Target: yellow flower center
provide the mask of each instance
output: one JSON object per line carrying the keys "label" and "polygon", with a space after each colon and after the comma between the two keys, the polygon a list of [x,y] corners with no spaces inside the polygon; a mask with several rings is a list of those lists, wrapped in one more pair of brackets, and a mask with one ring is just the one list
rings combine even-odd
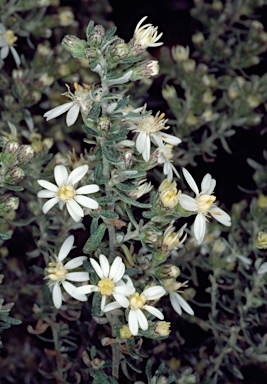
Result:
{"label": "yellow flower center", "polygon": [[216,197],[211,195],[205,194],[197,197],[196,202],[197,200],[198,210],[199,212],[203,212],[208,211],[213,203],[216,199]]}
{"label": "yellow flower center", "polygon": [[75,190],[73,186],[71,185],[64,185],[59,188],[58,195],[61,201],[65,202],[71,199],[75,196]]}
{"label": "yellow flower center", "polygon": [[55,281],[61,281],[65,280],[65,277],[68,272],[68,271],[63,265],[61,262],[55,263],[57,262],[50,262],[48,265],[50,266],[45,270],[48,272],[48,276],[50,280]]}
{"label": "yellow flower center", "polygon": [[164,207],[170,208],[174,208],[177,205],[178,201],[178,195],[176,190],[166,190],[166,191],[160,194],[160,198],[162,203]]}
{"label": "yellow flower center", "polygon": [[146,302],[146,296],[143,294],[139,295],[138,291],[137,293],[136,291],[131,297],[130,295],[129,301],[131,310],[132,309],[141,309]]}
{"label": "yellow flower center", "polygon": [[101,294],[107,296],[111,295],[113,291],[114,286],[115,288],[115,283],[111,280],[108,278],[103,278],[105,279],[101,279],[98,283],[98,286]]}
{"label": "yellow flower center", "polygon": [[5,41],[9,46],[13,46],[16,41],[17,41],[18,37],[16,36],[15,35],[13,31],[11,30],[6,30],[6,31],[2,36]]}
{"label": "yellow flower center", "polygon": [[165,245],[169,248],[174,248],[178,246],[180,242],[180,238],[178,237],[176,232],[173,232],[164,238],[163,241],[164,245]]}
{"label": "yellow flower center", "polygon": [[163,120],[163,119],[165,115],[164,113],[161,113],[158,117],[158,113],[155,117],[153,116],[149,116],[139,121],[138,126],[139,126],[138,129],[139,132],[144,132],[144,131],[148,134],[152,134],[164,129],[169,128],[164,126],[166,121],[167,120]]}

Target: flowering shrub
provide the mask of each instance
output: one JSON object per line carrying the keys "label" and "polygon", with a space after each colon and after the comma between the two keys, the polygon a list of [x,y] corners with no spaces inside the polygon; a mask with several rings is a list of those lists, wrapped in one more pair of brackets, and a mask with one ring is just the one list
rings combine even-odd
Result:
{"label": "flowering shrub", "polygon": [[[83,37],[71,8],[61,7],[58,1],[33,2],[27,1],[1,2],[0,44],[1,102],[0,144],[1,148],[1,268],[6,277],[1,276],[0,329],[3,334],[3,351],[10,356],[3,360],[0,376],[2,383],[129,383],[240,383],[246,378],[247,370],[266,360],[265,294],[267,265],[263,256],[267,247],[266,210],[266,171],[263,164],[248,158],[256,188],[228,210],[224,208],[224,195],[219,193],[215,204],[216,182],[209,172],[209,162],[205,163],[205,171],[197,167],[197,155],[215,159],[218,141],[224,150],[231,151],[229,139],[241,125],[248,129],[262,122],[267,95],[265,88],[266,74],[260,76],[244,72],[247,68],[259,63],[259,56],[266,48],[266,34],[261,23],[252,18],[255,6],[246,0],[233,16],[229,3],[196,1],[191,14],[204,25],[192,38],[196,48],[192,57],[188,46],[162,47],[164,35],[146,16],[140,19],[129,42],[116,35],[116,27],[105,22],[106,1],[94,2],[87,10],[89,18],[98,9],[98,17],[103,23],[81,21],[85,33]],[[163,76],[162,96],[168,104],[166,113],[150,109],[138,92],[161,72]],[[160,63],[149,55],[150,48],[157,48],[161,53]],[[13,334],[4,331],[11,326]],[[265,151],[261,162],[267,161]]]}

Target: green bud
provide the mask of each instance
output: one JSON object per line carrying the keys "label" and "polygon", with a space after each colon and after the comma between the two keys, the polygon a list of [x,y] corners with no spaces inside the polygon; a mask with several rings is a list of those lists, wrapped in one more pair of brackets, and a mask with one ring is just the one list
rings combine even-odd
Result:
{"label": "green bud", "polygon": [[109,53],[111,59],[116,62],[127,57],[129,52],[129,50],[128,46],[123,39],[118,38],[112,45]]}
{"label": "green bud", "polygon": [[99,47],[101,44],[105,36],[105,30],[103,26],[101,25],[96,25],[88,38],[88,45],[91,47]]}
{"label": "green bud", "polygon": [[5,174],[5,182],[12,184],[17,182],[21,180],[24,176],[25,175],[23,169],[16,167],[9,171]]}
{"label": "green bud", "polygon": [[6,212],[17,210],[19,205],[19,198],[17,197],[10,197],[4,202],[5,204]]}
{"label": "green bud", "polygon": [[34,150],[32,146],[30,145],[21,145],[18,151],[17,159],[19,163],[20,164],[24,164],[28,162],[34,155]]}
{"label": "green bud", "polygon": [[8,165],[10,166],[16,162],[17,160],[17,154],[19,147],[19,143],[18,143],[15,141],[8,141],[5,146],[2,153],[1,158],[1,160],[4,165]]}
{"label": "green bud", "polygon": [[160,266],[159,266],[155,268],[154,273],[156,277],[160,279],[165,278],[173,277],[174,278],[178,277],[180,274],[180,270],[177,266],[168,264]]}
{"label": "green bud", "polygon": [[84,56],[87,60],[92,61],[90,60],[95,60],[97,58],[98,54],[96,50],[97,49],[91,48],[87,48],[84,52]]}
{"label": "green bud", "polygon": [[132,70],[132,74],[130,78],[131,81],[134,81],[151,77],[157,75],[159,71],[159,68],[158,61],[154,60],[146,60],[135,64],[131,69]]}
{"label": "green bud", "polygon": [[98,123],[99,131],[100,129],[101,133],[108,132],[110,129],[110,120],[106,117],[101,117],[100,119],[99,117]]}
{"label": "green bud", "polygon": [[87,47],[87,45],[86,41],[80,39],[75,36],[70,35],[66,35],[63,39],[61,44],[65,49],[71,53],[73,57],[78,58],[83,58],[84,56],[84,52]]}

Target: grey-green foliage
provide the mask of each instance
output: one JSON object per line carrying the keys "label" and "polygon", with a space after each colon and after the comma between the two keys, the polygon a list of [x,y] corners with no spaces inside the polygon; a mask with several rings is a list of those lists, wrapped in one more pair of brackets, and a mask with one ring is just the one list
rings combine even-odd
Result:
{"label": "grey-green foliage", "polygon": [[[264,116],[267,97],[267,74],[259,75],[253,67],[261,62],[261,54],[265,52],[267,47],[267,34],[262,23],[255,19],[256,8],[263,5],[263,1],[253,2],[247,0],[237,1],[228,1],[224,4],[220,1],[207,2],[202,0],[195,2],[195,6],[192,10],[192,16],[202,24],[192,38],[194,46],[189,52],[189,47],[175,46],[170,52],[166,47],[162,48],[161,63],[162,69],[167,75],[165,81],[166,86],[163,90],[163,95],[166,100],[175,119],[177,135],[183,139],[184,147],[176,152],[177,161],[182,165],[191,164],[196,165],[194,158],[201,154],[206,161],[214,161],[219,144],[231,154],[231,145],[228,140],[240,128],[247,128],[260,125]],[[246,68],[251,68],[249,73]]]}

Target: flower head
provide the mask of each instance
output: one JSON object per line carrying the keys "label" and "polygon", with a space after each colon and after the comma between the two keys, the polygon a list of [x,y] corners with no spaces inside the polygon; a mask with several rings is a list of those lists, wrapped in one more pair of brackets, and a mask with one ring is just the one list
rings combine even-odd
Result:
{"label": "flower head", "polygon": [[76,287],[68,281],[79,282],[84,282],[89,280],[88,272],[69,272],[69,270],[75,269],[81,266],[87,258],[86,256],[80,256],[73,259],[69,261],[65,264],[63,262],[68,255],[71,250],[73,246],[74,240],[74,236],[69,236],[64,242],[61,247],[59,251],[58,255],[53,257],[53,261],[49,263],[49,265],[46,269],[47,275],[45,278],[49,280],[48,285],[52,292],[52,297],[55,308],[60,308],[64,299],[64,297],[61,289],[61,285],[67,293],[71,296],[77,300],[82,301],[86,301],[87,297],[82,294],[76,294],[73,292]]}
{"label": "flower head", "polygon": [[131,286],[127,286],[123,283],[121,281],[125,271],[125,266],[120,257],[116,257],[111,266],[110,265],[105,255],[101,254],[99,258],[99,263],[92,258],[90,258],[90,262],[100,280],[98,281],[97,285],[87,285],[80,287],[76,289],[76,293],[81,294],[86,294],[94,292],[98,292],[102,295],[101,306],[101,310],[104,311],[106,305],[106,301],[108,297],[112,296],[118,304],[117,308],[121,306],[126,308],[129,304],[128,296],[134,292],[134,288]]}
{"label": "flower head", "polygon": [[3,61],[8,55],[10,50],[12,54],[17,66],[21,65],[21,61],[19,56],[14,46],[18,38],[11,29],[6,29],[4,25],[0,22],[0,57]]}
{"label": "flower head", "polygon": [[132,119],[130,129],[138,133],[136,141],[136,147],[138,152],[142,154],[144,161],[148,162],[150,158],[150,154],[151,142],[158,147],[168,154],[171,153],[167,147],[165,146],[163,142],[168,143],[172,145],[178,145],[182,141],[177,137],[161,132],[161,130],[170,128],[169,126],[165,126],[167,119],[164,119],[165,114],[158,112],[155,117],[151,115],[136,119]]}
{"label": "flower head", "polygon": [[212,194],[216,185],[216,181],[208,173],[203,179],[201,185],[201,193],[199,190],[192,176],[187,170],[183,168],[183,174],[192,190],[195,192],[196,196],[197,197],[193,198],[184,194],[179,194],[178,198],[181,206],[185,209],[189,211],[195,212],[197,215],[194,224],[194,233],[199,245],[203,240],[205,235],[207,218],[210,214],[218,221],[223,224],[227,226],[231,226],[231,219],[229,215],[214,204],[216,197]]}
{"label": "flower head", "polygon": [[187,284],[187,282],[183,283],[177,282],[176,279],[172,278],[173,279],[163,279],[162,283],[166,291],[169,295],[172,306],[175,311],[180,315],[182,314],[182,309],[186,312],[191,315],[194,315],[194,312],[190,306],[186,301],[186,300],[176,291]]}
{"label": "flower head", "polygon": [[141,25],[143,22],[147,17],[148,16],[144,16],[138,23],[135,29],[134,34],[135,45],[140,45],[143,51],[149,47],[156,47],[161,45],[164,43],[158,41],[161,37],[163,33],[158,34],[158,27],[155,27],[151,24],[146,24],[142,26]]}
{"label": "flower head", "polygon": [[45,113],[44,116],[47,121],[59,116],[67,111],[66,122],[68,126],[73,125],[76,121],[80,112],[87,114],[91,107],[92,101],[92,97],[90,94],[90,86],[85,84],[81,86],[75,82],[74,85],[75,90],[74,95],[70,90],[67,84],[68,92],[64,93],[63,95],[71,99],[71,102],[65,103],[50,110]]}
{"label": "flower head", "polygon": [[138,186],[136,189],[129,192],[129,196],[135,199],[137,199],[139,198],[150,191],[153,187],[153,185],[151,185],[151,182],[147,182],[147,180],[146,179],[142,179],[138,182]]}
{"label": "flower head", "polygon": [[166,179],[165,178],[161,184],[160,183],[159,189],[160,199],[162,204],[165,208],[169,208],[171,209],[175,207],[178,203],[178,197],[179,193],[177,190],[177,185],[175,181],[171,182],[170,182]]}
{"label": "flower head", "polygon": [[54,170],[54,175],[57,185],[51,183],[45,180],[38,180],[38,183],[45,189],[38,192],[37,196],[41,198],[50,198],[43,206],[43,213],[46,214],[54,205],[58,203],[61,210],[65,204],[70,215],[74,221],[79,222],[84,215],[83,209],[79,206],[81,205],[87,208],[96,209],[99,207],[98,203],[93,199],[82,195],[94,193],[99,191],[99,186],[95,184],[86,185],[76,189],[78,183],[85,175],[88,170],[88,166],[86,165],[80,166],[75,169],[69,174],[66,167],[63,165],[57,165]]}

